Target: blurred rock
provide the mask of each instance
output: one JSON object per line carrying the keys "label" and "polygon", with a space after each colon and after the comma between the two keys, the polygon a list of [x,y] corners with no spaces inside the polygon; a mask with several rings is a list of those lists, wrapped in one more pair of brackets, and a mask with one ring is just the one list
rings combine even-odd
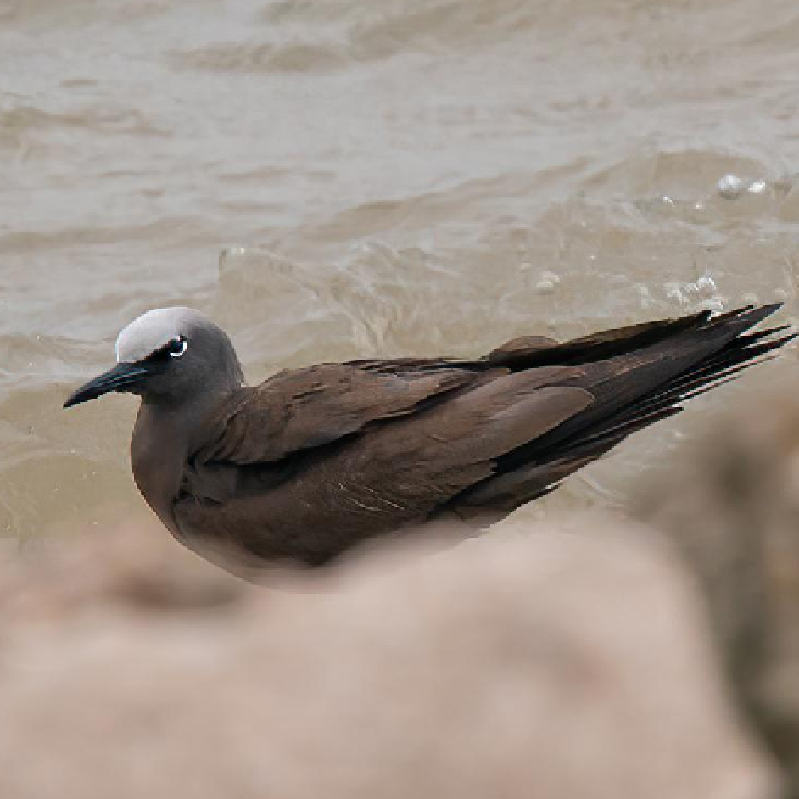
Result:
{"label": "blurred rock", "polygon": [[714,629],[742,704],[791,778],[791,797],[799,797],[799,414],[798,387],[795,382],[761,393],[720,420],[711,434],[680,451],[667,482],[648,487],[643,493],[639,513],[663,529],[679,545],[698,577],[711,608]]}
{"label": "blurred rock", "polygon": [[480,539],[441,551],[370,553],[309,587],[307,576],[284,576],[280,591],[242,584],[181,552],[159,529],[68,543],[54,554],[32,553],[26,563],[7,553],[0,566],[0,795],[5,799],[91,799],[189,796],[195,799],[441,798],[674,799],[763,799],[777,794],[770,764],[742,726],[710,647],[702,600],[678,562],[645,530],[583,519],[564,531],[507,524]]}
{"label": "blurred rock", "polygon": [[196,556],[176,543],[163,529],[148,528],[144,530],[123,525],[110,535],[66,535],[35,546],[20,549],[9,539],[5,549],[0,549],[0,630],[12,623],[25,625],[34,620],[54,621],[91,607],[129,607],[141,610],[202,610],[236,603],[245,596],[244,586],[240,581]]}

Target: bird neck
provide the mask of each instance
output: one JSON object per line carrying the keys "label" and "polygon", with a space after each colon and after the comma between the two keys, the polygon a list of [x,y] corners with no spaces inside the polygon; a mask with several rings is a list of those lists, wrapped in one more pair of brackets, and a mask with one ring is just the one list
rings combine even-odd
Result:
{"label": "bird neck", "polygon": [[196,446],[195,438],[204,431],[203,419],[208,417],[229,392],[210,392],[206,394],[198,394],[197,400],[179,405],[161,402],[141,401],[131,441],[131,460],[134,479],[141,494],[159,518],[173,533],[179,534],[173,512],[174,502],[179,493],[188,456]]}
{"label": "bird neck", "polygon": [[165,526],[176,534],[177,530],[172,510],[173,501],[179,490],[182,477],[182,464],[187,448],[187,432],[178,414],[164,408],[147,403],[141,403],[131,441],[131,462],[134,479],[141,494]]}

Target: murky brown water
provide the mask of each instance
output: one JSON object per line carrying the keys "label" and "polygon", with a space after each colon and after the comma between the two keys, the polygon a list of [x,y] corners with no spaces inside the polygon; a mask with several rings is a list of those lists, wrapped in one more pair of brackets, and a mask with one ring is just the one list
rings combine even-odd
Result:
{"label": "murky brown water", "polygon": [[[379,353],[424,352],[478,353],[520,333],[574,334],[613,324],[752,300],[787,299],[786,320],[795,315],[799,216],[799,7],[794,0],[565,0],[556,4],[538,0],[257,2],[253,0],[0,0],[0,531],[23,537],[95,522],[108,510],[132,516],[148,514],[130,479],[126,448],[136,403],[117,396],[65,413],[60,406],[69,389],[110,364],[118,328],[147,308],[182,302],[209,312],[231,331],[253,381],[282,366]],[[744,381],[695,404],[690,414],[634,439],[551,499],[549,503],[611,503],[624,496],[626,482],[682,433],[740,392],[795,364],[795,352],[779,363],[748,373]]]}

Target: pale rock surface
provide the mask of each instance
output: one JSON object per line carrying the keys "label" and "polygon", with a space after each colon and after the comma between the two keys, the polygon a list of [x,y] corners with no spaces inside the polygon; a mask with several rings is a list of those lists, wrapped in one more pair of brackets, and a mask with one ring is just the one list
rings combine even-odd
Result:
{"label": "pale rock surface", "polygon": [[799,398],[799,383],[786,379],[768,391],[756,392],[715,423],[712,432],[680,450],[668,470],[669,478],[644,489],[638,512],[657,526],[684,552],[685,561],[697,576],[710,606],[714,631],[741,704],[791,777],[791,797],[799,797]]}
{"label": "pale rock surface", "polygon": [[127,799],[181,797],[196,799],[409,799],[531,799],[766,799],[777,795],[772,765],[741,723],[710,644],[703,601],[677,559],[647,530],[584,517],[562,528],[505,524],[483,538],[436,550],[370,553],[313,582],[306,576],[275,575],[275,588],[253,588],[206,564],[171,542],[162,530],[128,530],[76,539],[24,558],[5,552],[0,569],[0,792],[3,799]]}

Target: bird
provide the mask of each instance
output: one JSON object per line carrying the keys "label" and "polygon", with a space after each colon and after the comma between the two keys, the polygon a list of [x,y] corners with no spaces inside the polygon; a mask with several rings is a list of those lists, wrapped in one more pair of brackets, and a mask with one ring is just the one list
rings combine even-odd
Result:
{"label": "bird", "polygon": [[112,392],[127,392],[141,397],[130,446],[133,477],[147,504],[176,539],[214,563],[237,574],[244,563],[257,567],[288,563],[312,567],[328,565],[359,544],[449,519],[475,531],[557,488],[567,476],[605,454],[630,434],[681,411],[685,401],[737,376],[742,369],[770,357],[796,335],[788,325],[750,331],[779,308],[779,303],[712,314],[707,311],[616,328],[561,342],[545,336],[522,336],[476,358],[414,357],[351,360],[280,371],[257,386],[246,386],[240,362],[229,336],[201,312],[185,307],[156,308],[140,315],[118,333],[115,366],[76,390],[63,405],[68,408]]}

